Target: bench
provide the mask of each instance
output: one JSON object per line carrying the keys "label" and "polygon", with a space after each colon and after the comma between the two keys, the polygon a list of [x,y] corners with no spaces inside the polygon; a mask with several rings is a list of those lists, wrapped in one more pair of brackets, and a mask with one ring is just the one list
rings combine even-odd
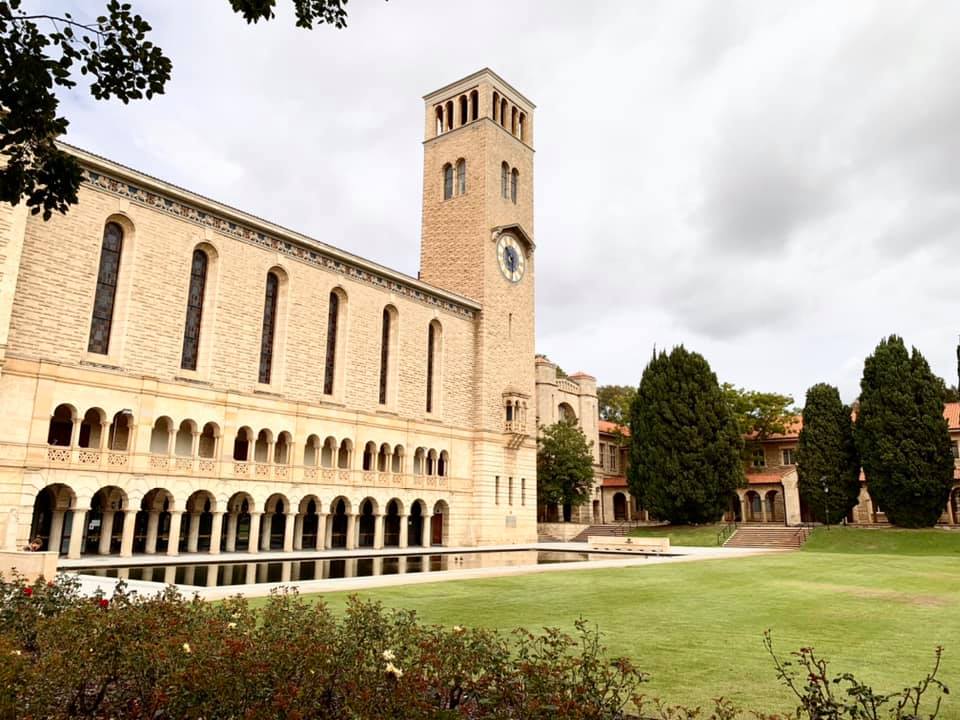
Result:
{"label": "bench", "polygon": [[591,549],[621,552],[662,553],[670,550],[670,540],[666,537],[646,537],[588,536],[588,544]]}

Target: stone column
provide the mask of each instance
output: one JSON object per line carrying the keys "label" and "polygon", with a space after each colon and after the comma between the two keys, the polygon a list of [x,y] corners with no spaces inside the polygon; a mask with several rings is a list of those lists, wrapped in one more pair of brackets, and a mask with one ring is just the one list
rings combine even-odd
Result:
{"label": "stone column", "polygon": [[111,423],[109,420],[101,423],[100,445],[99,449],[103,452],[109,450],[109,430]]}
{"label": "stone column", "polygon": [[298,516],[293,513],[285,513],[285,523],[283,543],[283,552],[291,552],[293,549],[294,537],[294,533],[296,522]]}
{"label": "stone column", "polygon": [[73,419],[72,424],[70,447],[71,449],[77,447],[78,443],[79,434],[82,422],[82,418],[78,417]]}
{"label": "stone column", "polygon": [[151,509],[148,514],[148,519],[145,542],[145,552],[148,554],[155,554],[157,542],[159,522],[159,512]]}
{"label": "stone column", "polygon": [[256,583],[256,575],[257,563],[249,563],[246,565],[245,582],[247,585]]}
{"label": "stone column", "polygon": [[131,557],[133,554],[133,545],[137,511],[134,509],[128,509],[124,511],[124,519],[120,553],[121,557]]}
{"label": "stone column", "polygon": [[432,515],[426,515],[423,519],[423,529],[422,546],[429,548],[432,544]]}
{"label": "stone column", "polygon": [[113,520],[115,511],[109,510],[102,513],[98,553],[101,555],[110,555],[110,550],[111,540],[113,525]]}
{"label": "stone column", "polygon": [[235,552],[236,548],[236,538],[238,517],[236,513],[228,512],[227,517],[227,531],[225,547],[227,552]]}
{"label": "stone column", "polygon": [[189,526],[187,544],[187,552],[192,553],[196,553],[198,549],[199,527],[200,513],[196,512],[189,513]]}
{"label": "stone column", "polygon": [[206,587],[216,587],[218,579],[218,565],[212,564],[207,566],[207,570]]}
{"label": "stone column", "polygon": [[273,513],[264,513],[261,518],[260,549],[265,550],[270,550],[270,537],[272,529]]}
{"label": "stone column", "polygon": [[762,523],[768,523],[767,504],[767,498],[765,494],[761,496],[760,500]]}
{"label": "stone column", "polygon": [[374,534],[373,549],[382,549],[384,541],[385,517],[383,514],[379,514],[374,517],[375,526],[374,527]]}
{"label": "stone column", "polygon": [[357,516],[351,513],[347,515],[346,544],[346,550],[355,549],[357,545],[357,539],[356,535],[357,531]]}
{"label": "stone column", "polygon": [[[212,554],[219,554],[221,544],[223,520],[223,512],[212,512],[212,526],[209,552]],[[214,576],[217,570],[214,567]]]}
{"label": "stone column", "polygon": [[181,523],[181,518],[184,511],[176,510],[170,510],[170,524],[167,556],[175,556],[179,554],[179,546]]}
{"label": "stone column", "polygon": [[400,515],[400,527],[398,548],[406,548],[408,545],[408,525],[409,519],[407,515]]}
{"label": "stone column", "polygon": [[82,509],[74,509],[72,517],[71,532],[67,556],[70,559],[79,559],[82,553],[83,543],[86,527],[86,520],[87,512]]}
{"label": "stone column", "polygon": [[298,551],[303,549],[303,533],[304,515],[299,513],[298,513],[293,516],[293,524],[294,528],[293,533],[293,539],[292,548]]}
{"label": "stone column", "polygon": [[191,453],[191,458],[195,458],[198,457],[199,441],[201,433],[195,430],[192,434]]}
{"label": "stone column", "polygon": [[327,534],[330,523],[327,522],[327,515],[323,513],[318,513],[318,518],[317,537],[315,549],[322,550],[330,546]]}
{"label": "stone column", "polygon": [[257,512],[250,512],[250,528],[248,552],[255,553],[259,552],[260,525],[261,513]]}
{"label": "stone column", "polygon": [[63,528],[65,516],[65,511],[61,510],[54,510],[51,521],[50,536],[48,542],[48,550],[59,553],[62,542]]}
{"label": "stone column", "polygon": [[168,440],[167,453],[168,457],[173,458],[175,454],[176,441],[176,437],[177,429],[172,427],[172,422],[171,425],[171,429],[168,435]]}

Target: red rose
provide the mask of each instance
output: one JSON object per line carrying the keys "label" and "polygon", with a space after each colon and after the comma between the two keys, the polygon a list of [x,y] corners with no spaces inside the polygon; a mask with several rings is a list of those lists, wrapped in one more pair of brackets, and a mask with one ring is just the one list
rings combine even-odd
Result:
{"label": "red rose", "polygon": [[23,590],[23,594],[27,597],[32,597],[33,593],[33,589],[30,587],[24,587]]}
{"label": "red rose", "polygon": [[99,607],[105,609],[107,608],[109,604],[109,600],[104,598],[101,598],[98,603]]}

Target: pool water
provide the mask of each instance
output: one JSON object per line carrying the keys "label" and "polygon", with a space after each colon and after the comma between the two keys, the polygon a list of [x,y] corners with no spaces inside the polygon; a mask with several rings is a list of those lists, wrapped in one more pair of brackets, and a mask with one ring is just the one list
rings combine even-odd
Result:
{"label": "pool water", "polygon": [[519,566],[579,562],[628,556],[604,553],[532,550],[510,550],[504,551],[423,554],[391,556],[328,558],[217,563],[78,568],[74,571],[81,575],[118,578],[197,587],[219,587],[268,583],[279,583],[414,573],[425,573],[478,568]]}

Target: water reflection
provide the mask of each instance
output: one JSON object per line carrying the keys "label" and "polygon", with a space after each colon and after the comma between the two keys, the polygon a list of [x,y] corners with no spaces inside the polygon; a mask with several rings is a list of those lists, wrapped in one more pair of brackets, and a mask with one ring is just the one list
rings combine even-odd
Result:
{"label": "water reflection", "polygon": [[532,550],[512,550],[508,551],[369,557],[355,557],[231,563],[225,562],[202,564],[167,565],[78,569],[79,574],[199,587],[216,587],[268,583],[276,583],[414,573],[441,572],[451,570],[577,562],[615,557],[605,553],[592,553]]}

